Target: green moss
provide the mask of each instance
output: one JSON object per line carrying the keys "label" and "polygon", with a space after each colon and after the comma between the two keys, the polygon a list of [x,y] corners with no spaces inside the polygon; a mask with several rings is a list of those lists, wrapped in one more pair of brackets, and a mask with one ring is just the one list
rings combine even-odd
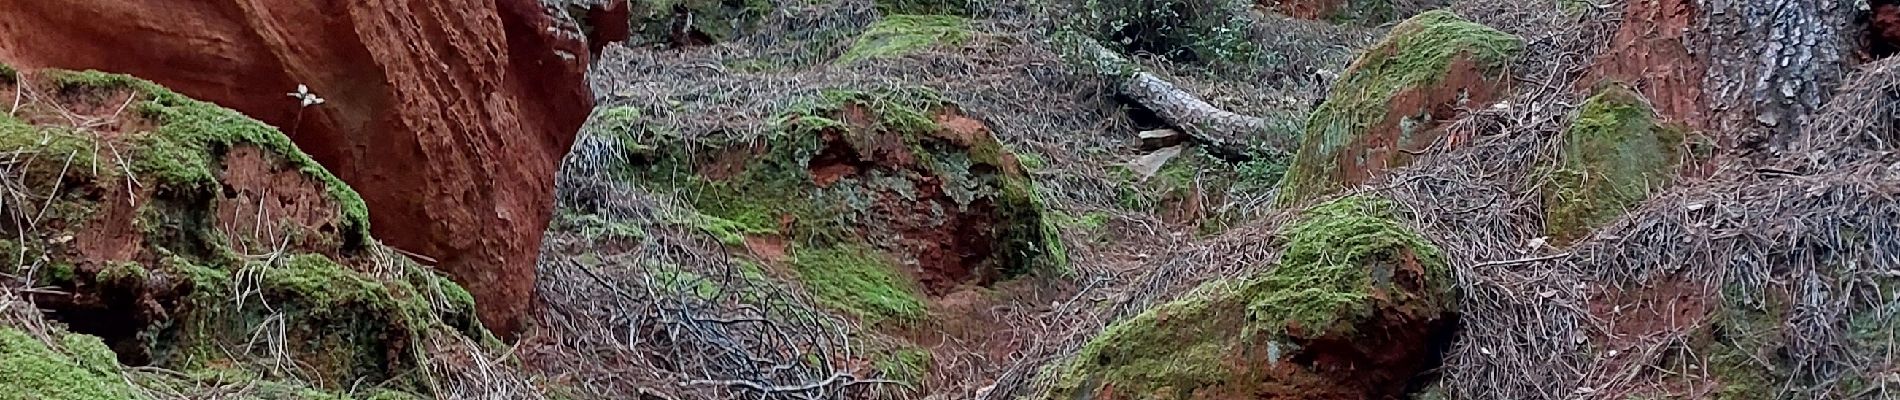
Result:
{"label": "green moss", "polygon": [[[1782,348],[1784,337],[1783,326],[1791,307],[1781,296],[1766,292],[1758,292],[1750,296],[1741,285],[1731,284],[1723,286],[1721,307],[1713,314],[1711,334],[1700,352],[1707,355],[1709,376],[1713,381],[1720,399],[1759,399],[1774,398],[1782,382],[1787,382],[1787,375],[1775,372],[1790,367],[1772,349]],[[1743,300],[1752,297],[1756,300],[1749,302]]]}
{"label": "green moss", "polygon": [[805,289],[814,295],[820,303],[828,307],[854,315],[864,322],[872,324],[889,321],[907,324],[922,320],[926,312],[924,302],[913,282],[898,271],[890,261],[871,248],[848,246],[830,248],[798,249],[791,263]]}
{"label": "green moss", "polygon": [[1546,234],[1561,243],[1567,243],[1588,234],[1591,230],[1620,216],[1627,210],[1648,197],[1650,193],[1671,181],[1679,161],[1676,149],[1682,141],[1682,132],[1657,126],[1653,112],[1632,90],[1613,84],[1601,90],[1586,101],[1573,123],[1564,133],[1564,156],[1559,168],[1546,171],[1551,179],[1544,187]]}
{"label": "green moss", "polygon": [[[1449,310],[1457,304],[1449,270],[1437,247],[1394,219],[1391,201],[1357,195],[1314,207],[1282,232],[1289,244],[1277,267],[1254,277],[1209,282],[1176,301],[1158,306],[1111,326],[1089,342],[1063,367],[1049,371],[1055,387],[1049,399],[1077,398],[1109,385],[1128,398],[1183,398],[1200,388],[1223,387],[1222,393],[1249,393],[1247,386],[1260,383],[1249,375],[1274,367],[1250,364],[1265,360],[1278,361],[1297,346],[1298,338],[1289,336],[1289,326],[1299,326],[1299,337],[1354,337],[1357,322],[1372,316],[1375,297]],[[1393,284],[1395,268],[1414,262],[1426,273],[1425,299],[1410,299]]]}
{"label": "green moss", "polygon": [[737,214],[748,221],[742,222],[704,214],[694,214],[693,225],[697,228],[713,235],[723,244],[734,246],[743,245],[746,235],[769,235],[779,233],[772,225],[767,225],[767,220],[761,220],[767,215],[757,214],[757,209]]}
{"label": "green moss", "polygon": [[[1322,334],[1352,327],[1340,322],[1357,320],[1370,315],[1372,309],[1368,301],[1372,295],[1366,288],[1387,287],[1400,263],[1415,262],[1425,270],[1429,293],[1452,293],[1450,272],[1438,248],[1415,232],[1393,219],[1393,205],[1389,200],[1355,195],[1306,210],[1304,219],[1283,233],[1289,241],[1279,267],[1264,279],[1264,283],[1274,289],[1257,298],[1248,310],[1258,318],[1270,321],[1297,321],[1306,331]],[[1438,297],[1440,307],[1451,308],[1454,296]]]}
{"label": "green moss", "polygon": [[268,290],[281,292],[284,296],[321,307],[311,311],[330,311],[327,307],[344,305],[352,303],[375,303],[389,299],[389,293],[383,285],[361,274],[349,270],[327,257],[319,254],[297,254],[289,257],[281,267],[265,267],[262,276],[263,287]]}
{"label": "green moss", "polygon": [[58,260],[44,264],[44,268],[42,271],[43,279],[38,279],[40,283],[52,285],[63,286],[70,285],[76,279],[76,271],[75,266],[64,260]]}
{"label": "green moss", "polygon": [[950,102],[936,91],[920,87],[903,88],[869,91],[830,89],[819,91],[816,95],[795,99],[773,118],[771,123],[775,130],[792,133],[813,133],[831,129],[849,128],[842,122],[834,119],[844,108],[852,106],[863,106],[874,114],[874,129],[908,135],[925,135],[935,132],[940,129],[930,111]]}
{"label": "green moss", "polygon": [[1048,167],[1047,162],[1041,154],[1031,151],[1012,151],[1013,155],[1025,169],[1032,171],[1036,171],[1044,169]]}
{"label": "green moss", "polygon": [[[728,286],[741,287],[746,285],[727,285],[720,281],[686,269],[680,266],[656,261],[649,261],[641,264],[647,275],[651,279],[654,288],[664,291],[668,294],[690,294],[702,300],[716,300]],[[739,278],[757,281],[757,277],[747,276],[743,272]]]}
{"label": "green moss", "polygon": [[137,386],[151,392],[209,396],[205,388],[244,388],[240,391],[210,391],[222,395],[216,398],[235,400],[418,400],[424,398],[414,394],[384,388],[372,388],[369,381],[354,387],[332,391],[322,390],[296,380],[270,377],[240,369],[230,368],[210,368],[188,371],[136,371],[128,376]]}
{"label": "green moss", "polygon": [[869,59],[901,56],[939,45],[958,46],[967,41],[972,34],[969,20],[961,17],[938,15],[889,15],[870,26],[845,53],[836,60],[841,65]]}
{"label": "green moss", "polygon": [[930,370],[932,355],[928,350],[916,347],[910,347],[895,350],[884,355],[875,361],[874,367],[884,378],[905,382],[916,383],[927,377]]}
{"label": "green moss", "polygon": [[[28,124],[8,114],[0,113],[0,148],[25,152],[20,159],[23,183],[33,187],[53,187],[56,180],[75,181],[90,179],[108,179],[116,176],[116,170],[112,168],[101,169],[96,159],[95,144],[90,138],[74,132],[70,128],[36,126]],[[91,177],[92,171],[99,171],[99,176]]]}
{"label": "green moss", "polygon": [[1054,218],[1062,229],[1077,230],[1092,232],[1098,231],[1104,229],[1109,221],[1110,215],[1104,212],[1089,212],[1078,216],[1073,216],[1066,213],[1055,213]]}
{"label": "green moss", "polygon": [[6,378],[0,380],[0,400],[76,400],[131,399],[136,397],[134,391],[120,376],[114,354],[96,337],[59,332],[52,333],[58,342],[58,350],[23,331],[10,327],[0,327],[0,370]]}
{"label": "green moss", "polygon": [[17,70],[9,65],[0,62],[0,82],[4,82],[11,83],[18,82],[19,78],[19,74]]}
{"label": "green moss", "polygon": [[578,231],[581,236],[590,240],[611,239],[639,239],[648,236],[642,227],[588,213],[570,213],[563,211],[557,223],[565,229]]}
{"label": "green moss", "polygon": [[1181,299],[1150,309],[1127,320],[1111,325],[1083,346],[1073,359],[1059,367],[1046,370],[1044,374],[1054,378],[1054,387],[1047,399],[1084,398],[1104,385],[1114,385],[1117,391],[1131,398],[1182,398],[1184,393],[1199,387],[1235,378],[1242,370],[1228,365],[1225,358],[1245,351],[1241,335],[1251,336],[1256,330],[1243,328],[1242,313],[1229,311],[1244,308],[1246,301],[1241,282],[1234,280],[1219,280],[1205,284]]}
{"label": "green moss", "polygon": [[1357,60],[1331,89],[1326,99],[1310,116],[1278,198],[1280,204],[1289,204],[1334,192],[1343,185],[1335,179],[1340,164],[1336,159],[1347,148],[1368,135],[1385,134],[1371,131],[1391,114],[1416,115],[1428,110],[1392,110],[1389,104],[1394,97],[1411,90],[1430,87],[1440,81],[1455,62],[1467,60],[1490,75],[1499,75],[1523,48],[1519,37],[1467,21],[1448,11],[1438,10],[1419,14],[1396,26],[1388,36]]}
{"label": "green moss", "polygon": [[[629,106],[614,106],[605,109],[596,117],[590,121],[587,128],[599,135],[619,139],[624,143],[638,143],[636,136],[641,133],[642,114],[639,109]],[[634,151],[645,151],[651,149],[635,148]]]}
{"label": "green moss", "polygon": [[131,166],[140,177],[154,183],[161,190],[184,196],[210,196],[220,189],[216,174],[226,151],[239,146],[254,146],[281,157],[292,167],[323,184],[327,196],[337,204],[340,219],[337,223],[344,236],[344,245],[360,245],[370,238],[367,208],[356,192],[301,151],[285,136],[276,129],[231,110],[183,96],[150,82],[127,76],[93,71],[46,71],[46,74],[60,90],[131,90],[143,96],[137,106],[138,113],[158,126],[154,131],[134,138]]}
{"label": "green moss", "polygon": [[96,280],[103,283],[110,283],[134,287],[138,286],[149,280],[150,274],[143,266],[135,262],[115,262],[109,264],[98,272]]}

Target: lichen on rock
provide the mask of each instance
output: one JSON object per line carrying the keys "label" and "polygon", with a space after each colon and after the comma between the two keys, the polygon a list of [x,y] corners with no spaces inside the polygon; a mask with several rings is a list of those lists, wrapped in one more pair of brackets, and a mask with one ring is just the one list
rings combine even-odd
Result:
{"label": "lichen on rock", "polygon": [[1564,148],[1558,167],[1546,169],[1551,180],[1543,186],[1547,235],[1560,243],[1567,243],[1586,235],[1595,228],[1622,215],[1630,208],[1673,181],[1676,166],[1680,164],[1678,147],[1683,143],[1683,130],[1663,125],[1646,103],[1632,89],[1612,83],[1600,89],[1584,103],[1573,122],[1563,133]]}
{"label": "lichen on rock", "polygon": [[1357,195],[1317,206],[1281,232],[1288,244],[1276,268],[1254,276],[1209,282],[1178,300],[1151,309],[1111,326],[1086,344],[1070,361],[1045,371],[1056,387],[1047,398],[1149,399],[1275,398],[1279,396],[1340,396],[1344,398],[1387,398],[1401,395],[1407,379],[1428,368],[1435,357],[1432,340],[1448,332],[1458,296],[1447,265],[1437,247],[1397,220],[1390,200]]}
{"label": "lichen on rock", "polygon": [[1451,118],[1459,106],[1479,107],[1503,92],[1508,80],[1503,70],[1523,47],[1519,37],[1465,20],[1448,11],[1439,10],[1422,13],[1399,24],[1381,41],[1353,63],[1332,88],[1325,101],[1310,116],[1278,198],[1282,205],[1315,198],[1354,184],[1361,183],[1387,169],[1410,163],[1410,152],[1421,152],[1437,143],[1443,134],[1436,122]]}

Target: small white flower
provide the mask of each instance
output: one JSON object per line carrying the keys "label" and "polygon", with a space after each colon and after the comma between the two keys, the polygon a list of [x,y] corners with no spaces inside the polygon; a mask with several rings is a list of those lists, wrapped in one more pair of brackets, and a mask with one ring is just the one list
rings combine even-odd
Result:
{"label": "small white flower", "polygon": [[288,96],[299,100],[302,107],[307,107],[322,104],[326,101],[310,91],[307,85],[299,84],[296,92],[287,93]]}

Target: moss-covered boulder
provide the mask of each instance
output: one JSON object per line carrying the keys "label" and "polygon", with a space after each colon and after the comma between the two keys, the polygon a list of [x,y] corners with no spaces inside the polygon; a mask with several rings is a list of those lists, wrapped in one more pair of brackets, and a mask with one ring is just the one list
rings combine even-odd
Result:
{"label": "moss-covered boulder", "polygon": [[1309,119],[1278,198],[1284,204],[1326,195],[1346,186],[1360,184],[1386,170],[1409,164],[1414,153],[1428,149],[1444,135],[1438,124],[1452,117],[1459,107],[1480,107],[1503,93],[1509,80],[1504,69],[1522,48],[1518,37],[1467,21],[1450,12],[1441,10],[1422,13],[1396,26],[1388,36],[1353,63]]}
{"label": "moss-covered boulder", "polygon": [[1036,188],[1010,151],[998,142],[983,122],[961,114],[955,105],[924,89],[872,91],[825,90],[790,102],[760,134],[715,133],[691,136],[640,123],[637,109],[610,109],[590,127],[597,134],[620,135],[633,165],[626,177],[656,191],[676,192],[700,214],[681,222],[697,224],[729,244],[774,243],[782,247],[803,285],[823,303],[866,320],[914,320],[923,316],[922,296],[943,294],[962,286],[987,284],[1038,271],[1049,271],[1066,265],[1064,249],[1046,217]]}
{"label": "moss-covered boulder", "polygon": [[970,21],[962,17],[937,15],[890,15],[873,24],[837,59],[837,63],[844,64],[871,59],[902,56],[937,46],[954,46],[962,44],[972,36]]}
{"label": "moss-covered boulder", "polygon": [[1450,334],[1457,296],[1449,269],[1437,247],[1394,219],[1393,202],[1362,196],[1340,199],[1308,210],[1282,233],[1289,243],[1277,267],[1254,276],[1208,283],[1179,300],[1158,306],[1110,327],[1087,343],[1068,363],[1055,365],[1044,373],[1055,385],[1047,399],[1400,398],[1410,377],[1432,367],[1444,335]]}
{"label": "moss-covered boulder", "polygon": [[1557,167],[1547,170],[1551,178],[1543,187],[1547,235],[1561,243],[1567,243],[1586,235],[1595,228],[1622,215],[1630,208],[1672,181],[1680,161],[1679,149],[1683,141],[1684,131],[1661,124],[1652,110],[1634,91],[1622,85],[1606,85],[1587,100],[1570,126],[1564,131],[1562,156]]}
{"label": "moss-covered boulder", "polygon": [[[190,376],[240,376],[281,385],[336,391],[365,386],[426,394],[416,371],[424,360],[420,339],[425,332],[454,332],[485,339],[468,293],[439,274],[396,254],[369,238],[367,216],[359,196],[299,150],[279,131],[228,109],[188,98],[146,81],[106,73],[47,70],[0,83],[0,95],[24,100],[12,113],[0,114],[0,147],[9,154],[5,178],[26,193],[31,205],[7,201],[0,214],[24,235],[4,240],[0,277],[18,276],[54,290],[33,292],[31,300],[74,336],[97,337],[124,365],[155,366]],[[96,370],[97,350],[71,353],[88,359],[86,371]],[[58,398],[60,392],[28,392],[29,398]]]}

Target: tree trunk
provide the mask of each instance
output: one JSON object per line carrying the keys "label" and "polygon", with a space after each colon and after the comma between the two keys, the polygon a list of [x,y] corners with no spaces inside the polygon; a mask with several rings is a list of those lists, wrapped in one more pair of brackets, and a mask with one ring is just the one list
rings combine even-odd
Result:
{"label": "tree trunk", "polygon": [[1091,39],[1080,38],[1084,52],[1091,57],[1099,73],[1121,79],[1119,87],[1121,93],[1152,111],[1166,122],[1191,136],[1214,153],[1225,158],[1245,158],[1249,156],[1249,148],[1290,153],[1297,145],[1292,137],[1281,135],[1264,135],[1267,131],[1266,122],[1261,118],[1239,114],[1223,110],[1155,75],[1145,71],[1119,54]]}
{"label": "tree trunk", "polygon": [[1707,0],[1703,3],[1707,24],[1703,37],[1710,52],[1710,80],[1705,85],[1718,110],[1726,111],[1717,128],[1731,132],[1748,132],[1749,140],[1772,151],[1781,151],[1798,138],[1801,127],[1807,125],[1843,79],[1851,66],[1859,29],[1852,24],[1856,10],[1846,1],[1783,0]]}

